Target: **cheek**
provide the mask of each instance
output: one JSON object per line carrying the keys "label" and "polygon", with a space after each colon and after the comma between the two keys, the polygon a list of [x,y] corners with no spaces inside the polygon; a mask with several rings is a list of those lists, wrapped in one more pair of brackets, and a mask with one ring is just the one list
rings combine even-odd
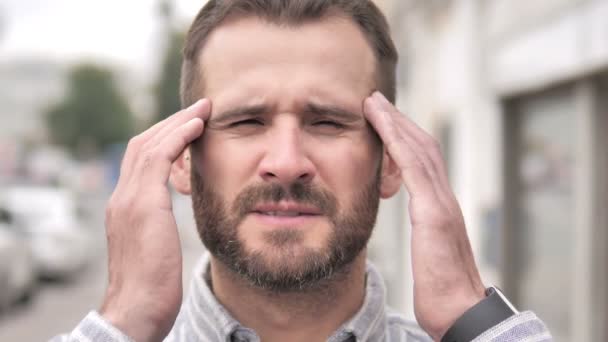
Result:
{"label": "cheek", "polygon": [[342,143],[338,143],[327,146],[316,148],[315,161],[319,178],[329,190],[333,192],[340,202],[352,206],[353,196],[360,192],[361,188],[368,185],[376,176],[378,164],[378,158],[374,153],[369,144],[364,144],[359,141],[345,141]]}
{"label": "cheek", "polygon": [[242,190],[242,186],[247,183],[255,169],[255,163],[254,158],[250,150],[245,147],[230,140],[221,138],[213,134],[209,134],[203,137],[199,144],[198,155],[198,169],[204,181],[208,182],[213,189],[221,194],[226,199],[235,198],[239,191]]}

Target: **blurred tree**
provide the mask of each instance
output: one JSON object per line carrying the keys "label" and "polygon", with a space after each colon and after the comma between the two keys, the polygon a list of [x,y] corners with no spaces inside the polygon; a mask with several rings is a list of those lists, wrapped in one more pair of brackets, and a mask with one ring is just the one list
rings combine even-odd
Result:
{"label": "blurred tree", "polygon": [[102,67],[89,64],[82,64],[74,67],[69,74],[67,95],[62,101],[49,109],[46,116],[49,132],[53,141],[65,147],[77,157],[82,158],[90,157],[101,152],[107,147],[115,143],[126,141],[134,133],[134,120],[126,100],[117,88],[111,71]]}
{"label": "blurred tree", "polygon": [[159,0],[157,9],[159,18],[161,22],[164,38],[164,48],[163,57],[160,68],[160,74],[154,89],[154,96],[156,104],[156,114],[153,118],[155,123],[178,111],[181,107],[179,95],[179,88],[182,58],[181,51],[183,43],[185,38],[185,34],[176,29],[174,23],[175,6],[173,0]]}
{"label": "blurred tree", "polygon": [[169,37],[162,64],[159,79],[154,90],[154,96],[156,103],[156,114],[154,120],[159,121],[176,112],[181,108],[179,93],[180,78],[182,58],[181,50],[185,38],[185,34],[177,31],[172,31],[168,33]]}
{"label": "blurred tree", "polygon": [[172,0],[160,0],[157,7],[158,13],[165,26],[166,27],[170,27],[173,20],[173,16],[175,11],[174,8],[174,4]]}

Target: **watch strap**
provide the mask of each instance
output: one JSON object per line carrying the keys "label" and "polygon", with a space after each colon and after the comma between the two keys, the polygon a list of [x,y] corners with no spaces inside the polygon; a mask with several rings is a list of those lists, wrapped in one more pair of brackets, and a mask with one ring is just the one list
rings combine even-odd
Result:
{"label": "watch strap", "polygon": [[517,313],[517,311],[505,297],[499,289],[495,287],[489,287],[486,291],[486,297],[467,311],[460,317],[456,321],[448,330],[442,338],[440,342],[470,342],[487,330],[508,318]]}

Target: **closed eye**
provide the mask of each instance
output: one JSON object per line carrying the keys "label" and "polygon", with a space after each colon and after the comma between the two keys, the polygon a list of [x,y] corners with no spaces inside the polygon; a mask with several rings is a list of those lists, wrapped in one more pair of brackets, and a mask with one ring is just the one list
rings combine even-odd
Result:
{"label": "closed eye", "polygon": [[229,127],[234,127],[250,125],[263,125],[263,123],[261,120],[257,119],[244,119],[246,120],[242,120],[234,122],[229,124]]}
{"label": "closed eye", "polygon": [[343,128],[346,126],[336,121],[323,120],[321,121],[317,121],[312,124],[315,126],[327,126],[335,128]]}

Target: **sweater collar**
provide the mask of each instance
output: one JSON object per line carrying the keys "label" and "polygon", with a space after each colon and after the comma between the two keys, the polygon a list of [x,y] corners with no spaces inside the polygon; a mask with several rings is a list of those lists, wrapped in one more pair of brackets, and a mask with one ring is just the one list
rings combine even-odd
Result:
{"label": "sweater collar", "polygon": [[[220,304],[210,288],[210,254],[206,251],[196,264],[194,269],[189,292],[185,305],[187,320],[193,331],[200,340],[229,341],[235,340],[260,341],[258,337],[253,330],[244,326],[231,316],[229,312]],[[384,334],[386,322],[385,305],[385,299],[386,289],[380,273],[369,260],[366,264],[366,292],[363,305],[355,315],[338,329],[328,340],[332,342],[352,341],[354,336],[356,341],[380,340],[380,337]]]}

